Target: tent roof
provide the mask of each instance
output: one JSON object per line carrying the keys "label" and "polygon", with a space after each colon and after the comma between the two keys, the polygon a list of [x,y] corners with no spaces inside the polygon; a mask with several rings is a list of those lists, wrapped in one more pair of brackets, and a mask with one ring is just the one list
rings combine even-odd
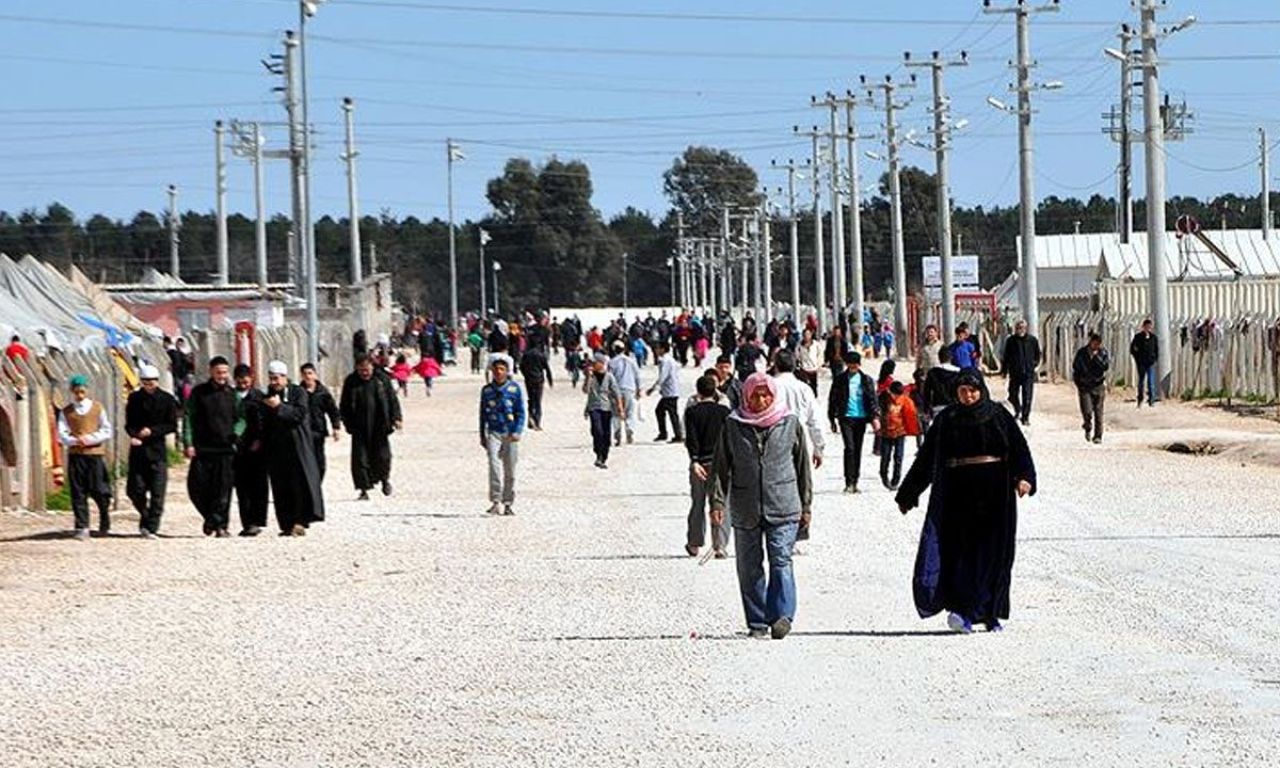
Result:
{"label": "tent roof", "polygon": [[[1121,243],[1117,234],[1048,235],[1036,237],[1036,264],[1042,270],[1095,268],[1099,277],[1118,279],[1146,280],[1148,271],[1148,241],[1145,233],[1135,233],[1128,243]],[[1280,277],[1280,232],[1274,232],[1269,240],[1261,230],[1203,231],[1204,237],[1219,249],[1239,267],[1242,277]],[[1175,233],[1165,233],[1166,273],[1170,279],[1235,279],[1236,273],[1196,237],[1180,237]],[[1020,237],[1016,244],[1021,258],[1022,245]]]}

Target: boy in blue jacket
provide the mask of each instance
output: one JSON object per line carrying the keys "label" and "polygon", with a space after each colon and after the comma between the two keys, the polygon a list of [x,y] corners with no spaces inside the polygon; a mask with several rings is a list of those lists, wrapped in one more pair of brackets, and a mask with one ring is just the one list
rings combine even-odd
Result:
{"label": "boy in blue jacket", "polygon": [[479,426],[481,447],[487,451],[489,463],[489,497],[491,504],[487,514],[513,516],[515,473],[518,460],[518,445],[526,424],[525,395],[519,384],[510,377],[510,361],[504,356],[495,356],[491,363],[491,381],[481,389]]}

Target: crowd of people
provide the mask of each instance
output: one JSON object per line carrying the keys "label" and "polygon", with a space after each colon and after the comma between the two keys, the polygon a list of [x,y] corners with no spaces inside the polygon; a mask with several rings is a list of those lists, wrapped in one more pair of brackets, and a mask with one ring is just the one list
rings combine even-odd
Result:
{"label": "crowd of people", "polygon": [[[926,487],[935,487],[922,528],[914,583],[916,604],[922,617],[946,611],[951,629],[969,633],[977,624],[995,632],[1008,615],[1017,498],[1035,492],[1035,469],[1019,424],[1029,424],[1036,371],[1042,359],[1038,343],[1020,324],[1001,354],[1001,369],[1008,375],[1013,414],[990,399],[979,342],[962,323],[947,344],[936,326],[926,328],[910,379],[897,379],[893,327],[867,316],[862,325],[840,323],[819,339],[816,318],[774,320],[761,327],[748,312],[741,321],[683,312],[672,316],[619,318],[604,326],[583,327],[579,319],[528,315],[520,322],[497,322],[467,329],[474,371],[484,370],[487,381],[480,393],[479,438],[489,457],[489,514],[514,516],[518,448],[525,428],[540,428],[542,389],[551,384],[551,359],[561,355],[572,387],[581,391],[596,469],[608,469],[611,451],[635,441],[644,398],[653,399],[654,441],[684,445],[689,496],[684,551],[701,560],[734,558],[749,635],[781,639],[790,632],[798,604],[790,560],[796,543],[810,538],[814,474],[824,466],[826,427],[841,438],[844,491],[858,494],[866,435],[871,433],[881,483],[894,493],[904,515],[916,506]],[[699,372],[690,397],[683,399],[680,370],[691,365]],[[819,416],[822,370],[829,371],[826,422]],[[916,455],[904,475],[908,440],[916,445]],[[881,358],[875,376],[863,369],[864,360]]]}
{"label": "crowd of people", "polygon": [[[472,317],[457,331],[429,318],[413,318],[395,342],[383,335],[371,346],[362,333],[354,341],[355,365],[336,398],[319,380],[314,365],[304,365],[295,384],[283,362],[268,363],[266,389],[258,389],[255,370],[217,356],[208,362],[208,380],[193,382],[194,360],[182,339],[166,344],[176,392],[161,391],[157,367],[142,366],[142,386],[128,398],[125,427],[130,439],[128,496],[139,512],[141,535],[153,539],[159,531],[168,476],[167,437],[175,434],[189,461],[188,492],[209,536],[227,537],[233,494],[238,504],[242,536],[256,536],[266,527],[270,496],[281,536],[301,536],[324,516],[325,445],[345,432],[351,437],[351,476],[360,500],[376,489],[391,496],[391,434],[402,427],[401,404],[413,373],[423,377],[428,397],[461,343],[470,353],[470,370],[486,378],[479,395],[479,441],[488,458],[488,515],[514,516],[520,447],[525,431],[544,428],[543,398],[562,366],[571,388],[580,392],[597,469],[608,470],[611,451],[636,442],[646,398],[653,400],[654,441],[684,445],[689,498],[684,551],[702,561],[734,557],[748,634],[779,639],[789,634],[798,607],[791,560],[795,544],[811,537],[814,477],[824,465],[828,431],[839,438],[844,492],[859,494],[865,441],[870,433],[880,481],[906,515],[932,487],[919,541],[913,582],[916,607],[923,618],[945,611],[949,628],[966,633],[981,625],[994,632],[1008,616],[1017,500],[1036,491],[1036,473],[1023,429],[1029,426],[1043,351],[1021,320],[994,356],[963,322],[945,340],[939,327],[924,328],[909,379],[898,376],[894,328],[873,315],[845,319],[820,337],[816,318],[757,320],[683,311],[615,320],[586,329],[576,316],[560,319],[532,312],[512,321]],[[113,437],[105,409],[89,397],[87,379],[71,378],[72,402],[58,413],[59,436],[69,453],[68,471],[77,537],[88,538],[90,500],[100,508],[100,531],[110,530],[110,490],[103,446]],[[1073,374],[1087,441],[1101,443],[1110,354],[1094,333],[1074,358]],[[1139,373],[1139,406],[1158,402],[1156,339],[1147,321],[1129,346]],[[988,370],[1006,376],[1008,409],[991,399]],[[686,400],[680,370],[691,366],[699,372]],[[824,378],[826,419],[819,416]],[[878,359],[874,374],[863,365]]]}

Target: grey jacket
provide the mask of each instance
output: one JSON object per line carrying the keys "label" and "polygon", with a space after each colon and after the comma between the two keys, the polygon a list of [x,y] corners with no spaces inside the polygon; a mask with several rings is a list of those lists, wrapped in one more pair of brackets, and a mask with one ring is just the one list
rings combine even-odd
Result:
{"label": "grey jacket", "polygon": [[584,388],[587,397],[584,414],[589,415],[592,410],[608,411],[612,413],[618,410],[618,403],[621,398],[621,391],[614,376],[606,371],[602,381],[597,383],[594,373],[588,371]]}
{"label": "grey jacket", "polygon": [[732,509],[732,526],[739,528],[758,528],[762,523],[775,524],[798,522],[802,512],[810,510],[812,501],[812,477],[805,446],[803,426],[794,413],[767,430],[756,429],[731,418],[724,425],[713,463],[712,509]]}

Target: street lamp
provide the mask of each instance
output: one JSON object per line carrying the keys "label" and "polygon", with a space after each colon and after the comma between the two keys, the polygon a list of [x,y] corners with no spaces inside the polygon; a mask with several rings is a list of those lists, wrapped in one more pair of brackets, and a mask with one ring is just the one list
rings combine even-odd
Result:
{"label": "street lamp", "polygon": [[666,265],[669,269],[670,273],[670,284],[671,282],[670,293],[671,297],[670,301],[673,309],[676,305],[675,270],[675,264],[676,262],[674,258],[666,258]]}
{"label": "street lamp", "polygon": [[458,287],[456,252],[456,236],[454,218],[453,189],[453,165],[455,161],[465,160],[466,156],[452,139],[446,139],[447,165],[447,186],[449,238],[450,284],[450,306],[452,327],[459,328]]}
{"label": "street lamp", "polygon": [[326,0],[299,0],[299,42],[301,90],[302,136],[301,163],[303,170],[302,204],[303,224],[308,231],[305,238],[306,250],[301,260],[306,266],[305,288],[307,312],[308,360],[318,363],[319,353],[317,290],[317,269],[314,239],[314,229],[311,212],[310,135],[306,41],[306,21],[317,13],[319,8]]}
{"label": "street lamp", "polygon": [[492,261],[493,275],[494,310],[495,316],[500,317],[499,273],[502,269],[502,264],[496,261]]}

